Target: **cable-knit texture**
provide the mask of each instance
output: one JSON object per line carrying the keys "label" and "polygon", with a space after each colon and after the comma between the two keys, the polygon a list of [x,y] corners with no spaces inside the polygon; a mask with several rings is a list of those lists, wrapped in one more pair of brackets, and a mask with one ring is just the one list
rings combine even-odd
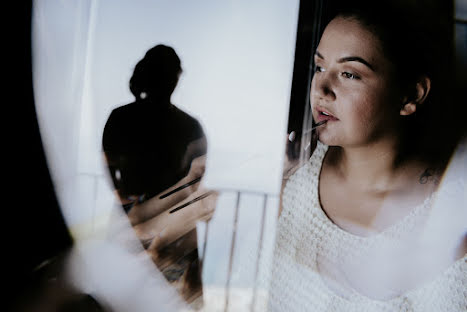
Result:
{"label": "cable-knit texture", "polygon": [[[318,141],[318,146],[307,164],[300,168],[288,181],[283,194],[283,210],[278,222],[276,241],[271,275],[268,311],[389,311],[467,311],[467,255],[433,277],[411,288],[402,290],[393,284],[375,283],[378,278],[370,278],[382,273],[386,280],[396,279],[403,275],[410,274],[409,270],[391,270],[390,265],[386,267],[385,263],[393,263],[394,254],[401,255],[400,260],[404,258],[404,251],[398,242],[410,239],[423,224],[429,214],[434,195],[429,196],[421,205],[414,208],[406,217],[382,232],[369,237],[362,237],[346,232],[331,221],[322,210],[319,202],[318,183],[321,166],[328,147]],[[365,294],[365,287],[377,293],[381,290],[388,298],[375,298]],[[374,266],[375,259],[382,259],[378,265]],[[364,273],[371,277],[366,280]]]}

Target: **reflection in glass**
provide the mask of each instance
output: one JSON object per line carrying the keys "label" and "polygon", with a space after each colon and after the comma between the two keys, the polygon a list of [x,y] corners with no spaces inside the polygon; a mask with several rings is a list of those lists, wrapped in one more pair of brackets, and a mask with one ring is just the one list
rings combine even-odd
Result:
{"label": "reflection in glass", "polygon": [[[149,250],[154,261],[163,272],[168,281],[174,284],[189,303],[201,295],[201,282],[198,258],[195,224],[180,223],[179,211],[175,217],[171,213],[176,205],[185,207],[200,200],[211,194],[206,193],[193,199],[193,193],[197,190],[204,171],[207,144],[205,135],[201,125],[197,120],[171,103],[171,96],[182,72],[181,62],[173,48],[163,45],[157,45],[149,50],[136,65],[130,81],[130,89],[135,98],[134,102],[117,108],[112,111],[105,125],[102,144],[109,171],[118,197],[122,205],[145,248]],[[178,228],[175,234],[171,234],[169,239],[162,242],[161,237],[167,227]],[[181,201],[190,199],[186,204]]]}

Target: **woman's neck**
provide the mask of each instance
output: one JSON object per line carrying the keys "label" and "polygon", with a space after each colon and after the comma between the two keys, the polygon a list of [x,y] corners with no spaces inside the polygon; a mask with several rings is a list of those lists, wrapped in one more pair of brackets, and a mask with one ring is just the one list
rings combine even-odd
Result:
{"label": "woman's neck", "polygon": [[342,147],[336,148],[335,154],[333,158],[337,172],[343,179],[350,182],[355,186],[362,190],[375,191],[385,191],[390,189],[402,165],[396,164],[397,156],[397,143],[393,140],[387,139],[362,146]]}

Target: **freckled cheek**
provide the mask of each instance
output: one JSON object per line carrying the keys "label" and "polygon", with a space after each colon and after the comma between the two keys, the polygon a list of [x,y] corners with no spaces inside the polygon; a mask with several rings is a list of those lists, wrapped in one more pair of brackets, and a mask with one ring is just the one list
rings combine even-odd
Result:
{"label": "freckled cheek", "polygon": [[348,122],[346,123],[349,130],[360,132],[365,132],[369,128],[371,128],[374,122],[376,113],[375,109],[374,100],[371,96],[363,96],[359,95],[350,99],[345,103],[346,105],[344,112],[344,116],[345,116]]}

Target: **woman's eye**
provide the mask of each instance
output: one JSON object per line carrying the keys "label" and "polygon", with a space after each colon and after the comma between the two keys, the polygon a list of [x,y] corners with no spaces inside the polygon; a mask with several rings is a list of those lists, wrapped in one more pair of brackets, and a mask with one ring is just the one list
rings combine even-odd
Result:
{"label": "woman's eye", "polygon": [[354,74],[347,72],[343,72],[342,74],[345,78],[353,80],[355,79],[359,79],[359,77]]}
{"label": "woman's eye", "polygon": [[324,72],[324,68],[323,68],[319,66],[315,66],[315,72]]}

